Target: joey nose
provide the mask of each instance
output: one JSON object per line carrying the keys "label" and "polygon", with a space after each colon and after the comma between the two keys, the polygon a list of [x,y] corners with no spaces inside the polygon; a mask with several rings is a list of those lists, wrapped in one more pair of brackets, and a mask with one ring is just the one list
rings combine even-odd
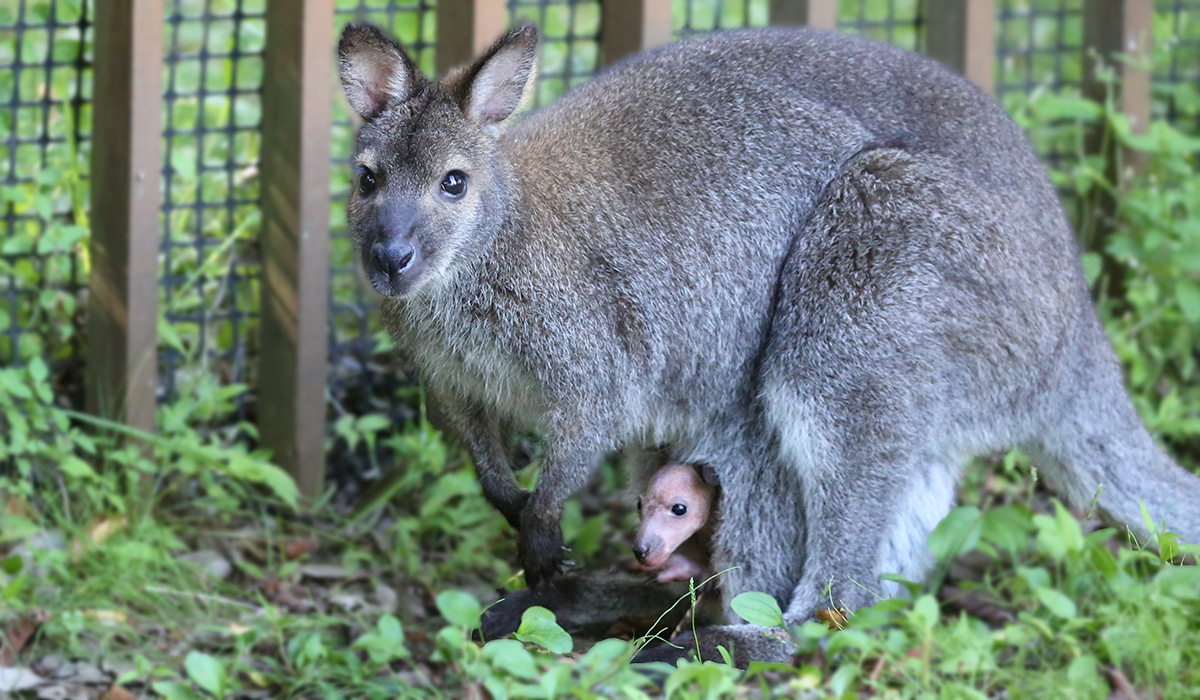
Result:
{"label": "joey nose", "polygon": [[649,554],[649,547],[644,544],[634,544],[632,548],[634,554],[636,558],[640,563],[644,563],[646,558]]}
{"label": "joey nose", "polygon": [[414,257],[415,249],[410,242],[397,239],[376,242],[373,246],[371,252],[372,263],[378,272],[384,273],[390,279],[403,272],[408,266]]}

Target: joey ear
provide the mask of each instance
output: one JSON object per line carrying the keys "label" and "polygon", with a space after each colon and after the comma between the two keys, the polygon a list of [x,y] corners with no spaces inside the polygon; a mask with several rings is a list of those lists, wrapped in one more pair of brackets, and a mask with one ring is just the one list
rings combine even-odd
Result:
{"label": "joey ear", "polygon": [[415,65],[398,44],[372,24],[349,24],[343,31],[338,50],[341,81],[350,105],[363,119],[370,120],[382,113],[391,99],[405,99],[423,79]]}
{"label": "joey ear", "polygon": [[463,82],[465,88],[460,98],[461,107],[468,117],[486,126],[496,125],[509,118],[526,99],[531,96],[536,79],[536,54],[538,38],[536,29],[531,24],[512,29],[502,36],[468,69]]}
{"label": "joey ear", "polygon": [[704,483],[711,486],[720,486],[720,480],[715,468],[711,465],[707,463],[700,463],[698,466],[699,473]]}

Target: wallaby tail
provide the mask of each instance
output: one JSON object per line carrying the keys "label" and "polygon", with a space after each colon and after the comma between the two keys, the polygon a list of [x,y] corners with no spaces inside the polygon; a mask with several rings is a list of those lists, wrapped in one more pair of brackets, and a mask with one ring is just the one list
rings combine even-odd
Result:
{"label": "wallaby tail", "polygon": [[1142,503],[1158,530],[1165,520],[1166,531],[1177,534],[1182,543],[1200,544],[1200,477],[1179,466],[1153,441],[1126,393],[1115,361],[1106,345],[1097,354],[1106,355],[1083,365],[1071,379],[1070,397],[1049,420],[1039,445],[1031,445],[1035,464],[1076,508],[1087,509],[1095,498],[1097,516],[1108,525],[1128,528],[1141,543],[1157,548],[1144,523]]}

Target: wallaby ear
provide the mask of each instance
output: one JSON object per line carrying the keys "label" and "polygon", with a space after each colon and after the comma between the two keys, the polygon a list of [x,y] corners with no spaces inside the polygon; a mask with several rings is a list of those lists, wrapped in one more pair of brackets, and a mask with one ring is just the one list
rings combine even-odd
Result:
{"label": "wallaby ear", "polygon": [[349,24],[343,31],[338,50],[341,81],[350,105],[363,119],[370,120],[382,113],[391,99],[405,99],[421,79],[419,71],[400,46],[376,27],[368,24]]}
{"label": "wallaby ear", "polygon": [[536,29],[529,24],[511,30],[499,38],[468,70],[464,80],[465,92],[462,97],[462,108],[467,116],[486,126],[495,125],[509,118],[531,94],[536,80],[536,54],[538,37]]}
{"label": "wallaby ear", "polygon": [[705,463],[701,463],[697,466],[700,475],[705,484],[716,487],[720,487],[720,480],[715,468],[709,464]]}

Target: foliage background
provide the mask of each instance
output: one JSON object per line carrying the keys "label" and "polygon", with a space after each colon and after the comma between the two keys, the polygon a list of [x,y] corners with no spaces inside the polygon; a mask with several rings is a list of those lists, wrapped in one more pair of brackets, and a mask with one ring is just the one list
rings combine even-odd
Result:
{"label": "foliage background", "polygon": [[[259,200],[258,172],[265,0],[168,0],[165,21],[159,435],[129,435],[79,415],[86,301],[92,38],[87,0],[0,0],[0,563],[0,671],[43,663],[48,655],[115,666],[105,678],[171,697],[253,693],[396,697],[487,688],[492,697],[552,697],[561,692],[638,695],[646,683],[625,670],[628,645],[602,645],[585,657],[563,659],[554,626],[532,620],[528,644],[475,646],[463,633],[476,623],[478,603],[513,582],[511,535],[481,498],[468,463],[422,420],[418,387],[396,366],[348,244],[342,207],[353,126],[344,98],[335,93],[331,222],[333,226],[328,443],[335,495],[316,521],[289,516],[295,488],[254,446]],[[1112,544],[1054,506],[1013,453],[968,473],[954,530],[967,535],[942,547],[944,571],[911,602],[881,605],[788,669],[761,669],[749,675],[698,665],[675,672],[667,693],[724,692],[766,681],[788,692],[914,694],[921,688],[957,698],[1013,687],[1102,697],[1114,684],[1111,668],[1172,698],[1196,693],[1195,581],[1154,556]],[[1130,392],[1148,425],[1187,466],[1200,468],[1200,383],[1195,381],[1200,313],[1200,2],[1155,2],[1155,120],[1144,136],[1134,136],[1119,113],[1081,98],[1083,0],[999,0],[997,30],[997,97],[1047,160],[1096,274],[1101,249],[1125,265],[1125,296],[1100,300],[1100,313],[1126,370]],[[600,4],[597,0],[509,0],[512,19],[538,22],[544,34],[537,102],[544,105],[594,72],[599,64]],[[620,471],[608,467],[569,509],[563,527],[580,563],[610,562],[634,518],[616,497]],[[433,68],[434,0],[336,0],[338,24],[362,18],[389,28],[428,72]],[[919,50],[924,11],[917,0],[843,0],[838,17],[841,28]],[[1083,149],[1089,126],[1144,157],[1145,171],[1121,192],[1112,234],[1097,243],[1100,194],[1112,190],[1108,163]],[[767,0],[672,0],[677,36],[767,22]],[[990,591],[1015,613],[996,630],[975,615],[958,616],[945,591],[956,586]],[[990,561],[986,574],[960,583],[949,572],[966,554]],[[30,641],[13,644],[14,621],[44,618]],[[811,626],[799,631],[804,647],[829,633]],[[210,575],[213,560],[226,563],[224,576]]]}

